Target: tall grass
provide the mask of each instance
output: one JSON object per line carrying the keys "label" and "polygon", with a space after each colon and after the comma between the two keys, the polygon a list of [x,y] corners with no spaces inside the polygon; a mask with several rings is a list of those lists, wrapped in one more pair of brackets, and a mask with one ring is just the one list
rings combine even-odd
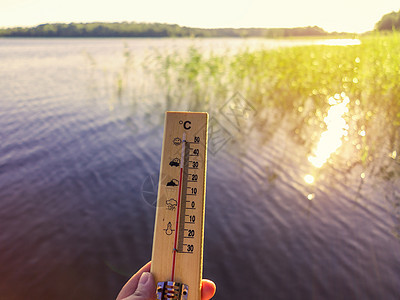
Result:
{"label": "tall grass", "polygon": [[[390,35],[381,35],[377,34],[363,37],[360,45],[350,46],[332,46],[316,45],[254,50],[243,49],[235,53],[218,54],[211,52],[205,52],[193,47],[185,54],[173,53],[159,55],[157,59],[158,67],[158,81],[165,89],[168,109],[182,108],[183,103],[190,110],[203,110],[212,111],[236,92],[240,92],[259,112],[268,110],[274,113],[260,114],[263,125],[271,125],[271,120],[291,120],[290,124],[285,124],[298,136],[297,140],[305,144],[309,143],[308,135],[321,125],[329,107],[328,98],[338,94],[345,94],[350,98],[349,111],[346,117],[349,128],[349,135],[358,153],[356,160],[350,164],[359,163],[365,165],[381,156],[383,147],[387,153],[400,153],[400,34],[395,32]],[[365,136],[359,132],[366,132]]]}

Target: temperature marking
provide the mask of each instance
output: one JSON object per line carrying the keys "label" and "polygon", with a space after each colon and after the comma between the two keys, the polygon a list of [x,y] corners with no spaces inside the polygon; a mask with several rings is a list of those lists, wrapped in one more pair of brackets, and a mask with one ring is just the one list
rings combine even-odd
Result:
{"label": "temperature marking", "polygon": [[[183,250],[183,243],[184,229],[185,211],[186,207],[187,185],[187,180],[185,179],[182,183],[182,187],[181,191],[182,191],[181,213],[178,220],[179,222],[179,232],[178,243],[178,247],[176,248],[178,252],[182,252]],[[187,178],[187,168],[189,161],[188,162],[189,153],[190,149],[185,139],[185,146],[182,151],[182,158],[183,162],[182,166],[184,177],[185,178]]]}
{"label": "temperature marking", "polygon": [[182,200],[186,193],[181,194],[183,190],[184,191],[186,180],[182,181],[184,171],[187,158],[188,147],[186,147],[187,142],[186,141],[186,135],[187,134],[183,133],[182,144],[181,156],[180,165],[180,178],[179,183],[180,181],[178,196],[176,222],[175,237],[174,242],[173,257],[172,268],[171,281],[174,281],[175,273],[176,255],[178,251],[182,251],[181,247],[177,246],[178,240],[182,240],[183,228],[182,229],[181,215],[183,215],[181,204],[181,202],[185,203],[186,199]]}

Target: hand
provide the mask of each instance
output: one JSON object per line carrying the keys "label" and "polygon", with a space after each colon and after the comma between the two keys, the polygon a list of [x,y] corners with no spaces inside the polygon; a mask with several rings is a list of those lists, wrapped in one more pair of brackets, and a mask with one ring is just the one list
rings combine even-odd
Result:
{"label": "hand", "polygon": [[[124,286],[121,290],[116,300],[154,300],[156,294],[155,292],[156,288],[153,276],[150,272],[151,261],[144,266],[135,274],[131,278]],[[211,299],[214,295],[216,290],[216,286],[212,281],[208,280],[202,280],[201,295],[201,300],[207,300]]]}

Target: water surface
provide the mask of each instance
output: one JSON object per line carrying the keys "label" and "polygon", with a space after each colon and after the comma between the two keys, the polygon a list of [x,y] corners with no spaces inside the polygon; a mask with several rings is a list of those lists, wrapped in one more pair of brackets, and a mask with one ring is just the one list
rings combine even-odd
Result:
{"label": "water surface", "polygon": [[[163,116],[166,105],[165,94],[144,66],[153,66],[155,52],[182,51],[193,45],[216,51],[235,51],[241,47],[266,47],[289,46],[291,41],[277,41],[229,39],[0,39],[0,275],[0,299],[113,299],[129,276],[150,259],[155,209],[152,203],[161,154]],[[215,299],[399,299],[400,266],[399,221],[400,186],[397,178],[384,179],[360,165],[344,170],[339,163],[322,163],[319,169],[308,160],[318,155],[297,141],[291,131],[293,120],[284,119],[275,127],[264,126],[264,115],[274,117],[273,110],[252,112],[237,125],[230,115],[217,107],[209,116],[212,122],[207,183],[204,277],[214,280],[219,288]],[[378,164],[392,164],[395,158],[382,150]],[[341,103],[345,96],[340,96],[332,106]],[[308,174],[314,177],[308,184],[304,179]],[[340,129],[347,130],[342,123]],[[319,136],[315,140],[316,150]]]}

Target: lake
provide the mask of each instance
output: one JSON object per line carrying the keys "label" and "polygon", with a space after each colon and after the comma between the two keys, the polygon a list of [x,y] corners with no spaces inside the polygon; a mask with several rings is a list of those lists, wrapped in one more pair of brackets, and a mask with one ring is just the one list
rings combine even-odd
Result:
{"label": "lake", "polygon": [[[161,156],[164,111],[168,109],[186,110],[189,104],[167,99],[164,87],[159,85],[156,72],[157,56],[167,53],[184,53],[193,45],[204,51],[212,50],[216,53],[235,53],[243,48],[256,49],[312,45],[322,41],[303,40],[218,39],[0,39],[0,275],[0,299],[114,299],[126,280],[151,258],[157,177]],[[257,111],[243,90],[230,90],[227,98],[214,103],[210,115],[210,150],[208,162],[204,258],[204,277],[217,282],[217,299],[400,299],[400,177],[381,178],[372,171],[386,164],[399,171],[398,151],[387,150],[385,144],[377,150],[379,160],[367,168],[360,163],[345,169],[340,162],[340,154],[331,160],[330,155],[352,143],[346,140],[346,125],[343,117],[349,100],[345,94],[332,95],[326,133],[308,136],[317,150],[311,154],[305,143],[299,142],[291,130],[294,121],[283,115],[275,127],[266,126],[262,120],[278,118],[273,108]],[[340,42],[357,46],[358,40]]]}

